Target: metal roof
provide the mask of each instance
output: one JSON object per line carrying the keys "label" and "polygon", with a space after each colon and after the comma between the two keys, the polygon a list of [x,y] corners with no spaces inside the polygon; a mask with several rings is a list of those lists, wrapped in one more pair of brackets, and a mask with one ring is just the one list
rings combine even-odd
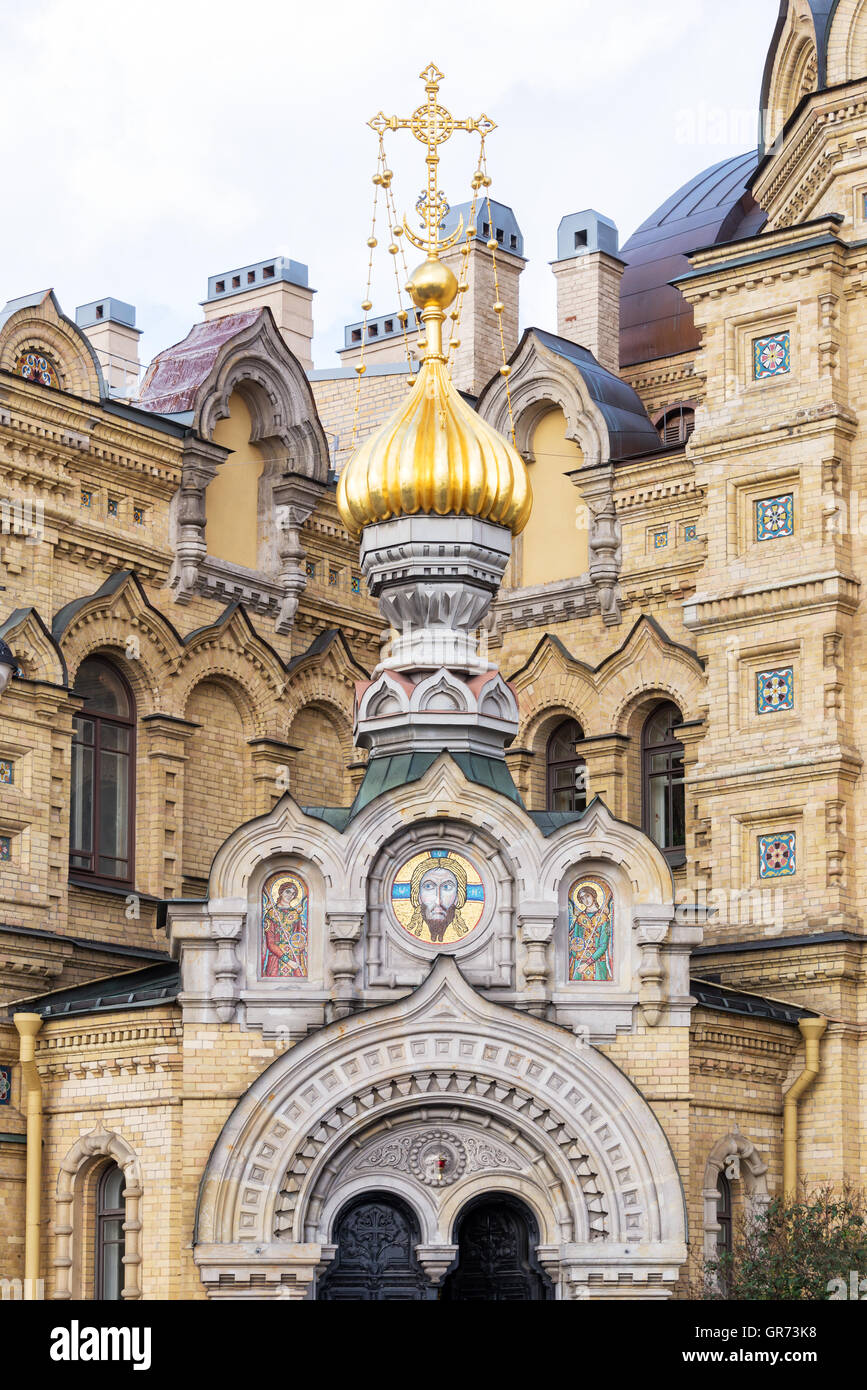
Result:
{"label": "metal roof", "polygon": [[758,162],[758,150],[724,160],[697,174],[667,199],[634,233],[619,252],[627,267],[621,284],[621,363],[622,367],[699,348],[692,307],[670,282],[690,270],[688,254],[699,248],[756,234],[765,223],[765,216],[745,187]]}
{"label": "metal roof", "polygon": [[266,310],[261,307],[200,322],[193,327],[186,338],[159,353],[147,370],[138,402],[139,408],[146,411],[172,415],[187,412],[194,409],[198,389],[209,375],[224,344],[244,329],[252,325]]}
{"label": "metal roof", "polygon": [[690,989],[698,1004],[716,1011],[777,1021],[796,1026],[801,1018],[818,1016],[814,1012],[782,1001],[769,999],[761,995],[730,989],[719,983],[692,978],[690,982]]}
{"label": "metal roof", "polygon": [[589,350],[569,340],[537,328],[527,329],[512,360],[519,355],[528,333],[533,333],[541,344],[576,367],[584,381],[590,396],[604,417],[609,436],[611,460],[615,462],[637,454],[658,451],[662,447],[658,432],[650,420],[639,397],[633,388],[603,367]]}
{"label": "metal roof", "polygon": [[173,1002],[180,992],[180,965],[173,961],[95,980],[82,985],[16,1001],[7,1007],[8,1017],[20,1012],[38,1013],[45,1019],[144,1007]]}

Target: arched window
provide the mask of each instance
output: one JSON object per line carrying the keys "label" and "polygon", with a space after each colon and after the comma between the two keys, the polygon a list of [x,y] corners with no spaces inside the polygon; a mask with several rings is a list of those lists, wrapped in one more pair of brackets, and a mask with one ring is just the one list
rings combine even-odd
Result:
{"label": "arched window", "polygon": [[104,1168],[98,1180],[96,1193],[95,1232],[94,1298],[98,1300],[117,1301],[121,1299],[124,1282],[125,1233],[123,1228],[125,1217],[124,1190],[126,1182],[123,1170],[114,1162]]}
{"label": "arched window", "polygon": [[731,1253],[732,1247],[732,1195],[730,1182],[721,1170],[717,1184],[718,1197],[717,1202],[717,1222],[719,1226],[716,1239],[717,1256],[721,1258]]}
{"label": "arched window", "polygon": [[684,749],[672,730],[683,720],[676,705],[668,701],[654,710],[645,722],[642,739],[644,830],[661,848],[672,865],[676,867],[685,861],[685,820]]}
{"label": "arched window", "polygon": [[562,811],[571,812],[584,810],[587,804],[586,787],[586,764],[577,754],[576,745],[584,739],[583,730],[575,720],[566,720],[555,729],[548,741],[546,753],[547,765],[547,810],[552,811]]}
{"label": "arched window", "polygon": [[686,442],[694,431],[695,427],[695,411],[691,406],[683,405],[678,405],[667,410],[657,423],[657,427],[661,441],[665,445],[674,446]]}
{"label": "arched window", "polygon": [[135,711],[132,695],[123,677],[108,661],[94,657],[83,662],[74,685],[75,692],[86,700],[81,712],[75,716],[72,758],[70,845],[70,869],[110,883],[131,884],[133,876],[133,837],[135,730]]}

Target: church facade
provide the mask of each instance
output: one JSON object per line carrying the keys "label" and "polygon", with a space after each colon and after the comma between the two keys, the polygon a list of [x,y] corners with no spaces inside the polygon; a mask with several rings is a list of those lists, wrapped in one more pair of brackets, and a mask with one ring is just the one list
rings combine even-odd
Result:
{"label": "church facade", "polygon": [[[340,368],[313,370],[307,267],[280,257],[211,277],[203,320],[139,374],[134,310],[110,298],[65,315],[52,290],[10,301],[0,315],[0,894],[0,1275],[47,1299],[539,1300],[693,1297],[750,1209],[806,1184],[864,1182],[865,1011],[860,670],[863,455],[862,263],[867,257],[867,13],[862,0],[783,0],[764,74],[760,149],[706,170],[664,202],[621,249],[615,225],[594,211],[564,216],[556,235],[557,330],[517,327],[524,244],[514,212],[498,202],[412,273],[410,318],[424,341],[407,362],[399,314],[347,327]],[[461,342],[449,346],[450,305],[467,284]],[[442,74],[424,73],[429,101]]]}

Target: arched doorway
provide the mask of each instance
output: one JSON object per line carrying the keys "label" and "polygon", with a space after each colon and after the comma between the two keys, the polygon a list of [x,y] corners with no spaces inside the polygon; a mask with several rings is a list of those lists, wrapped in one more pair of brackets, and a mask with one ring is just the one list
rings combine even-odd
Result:
{"label": "arched doorway", "polygon": [[464,1208],[457,1221],[455,1237],[459,1252],[457,1266],[445,1280],[441,1296],[442,1301],[544,1301],[553,1298],[553,1287],[535,1257],[535,1248],[538,1243],[538,1230],[534,1217],[524,1203],[508,1195],[497,1193],[475,1199]]}
{"label": "arched doorway", "polygon": [[416,1257],[415,1248],[420,1239],[417,1220],[408,1205],[389,1193],[372,1193],[356,1198],[343,1208],[335,1224],[334,1238],[337,1249],[334,1259],[319,1282],[317,1299],[325,1301],[428,1301],[437,1297]]}

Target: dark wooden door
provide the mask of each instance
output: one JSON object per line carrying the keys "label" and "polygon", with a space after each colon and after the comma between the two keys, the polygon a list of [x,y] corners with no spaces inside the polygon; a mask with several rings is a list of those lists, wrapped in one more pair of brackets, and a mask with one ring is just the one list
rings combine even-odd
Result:
{"label": "dark wooden door", "polygon": [[444,1282],[442,1301],[545,1301],[553,1296],[552,1286],[534,1259],[533,1250],[538,1238],[533,1218],[523,1204],[507,1197],[483,1198],[466,1209],[460,1221],[458,1233],[459,1254],[457,1268]]}
{"label": "dark wooden door", "polygon": [[350,1204],[340,1215],[335,1231],[336,1255],[319,1284],[318,1299],[326,1301],[425,1301],[433,1299],[436,1295],[414,1253],[420,1238],[414,1216],[405,1204],[388,1195],[364,1196]]}

